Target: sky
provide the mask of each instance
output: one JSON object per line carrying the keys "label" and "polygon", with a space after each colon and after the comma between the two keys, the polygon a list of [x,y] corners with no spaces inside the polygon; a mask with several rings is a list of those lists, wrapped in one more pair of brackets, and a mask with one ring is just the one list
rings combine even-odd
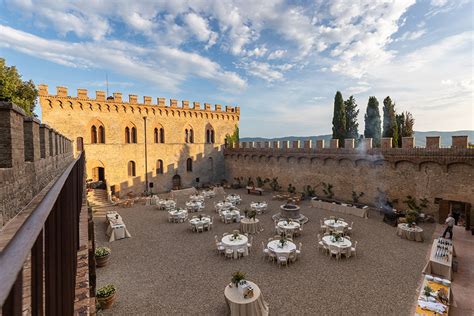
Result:
{"label": "sky", "polygon": [[159,97],[237,106],[241,107],[240,132],[242,137],[258,136],[262,137],[305,136],[331,133],[334,96],[339,89],[346,100],[352,94],[359,105],[359,132],[363,134],[364,116],[369,96],[376,96],[381,106],[386,95],[395,102],[397,112],[409,111],[415,116],[415,129],[419,131],[474,129],[474,59],[473,0],[332,0],[294,1],[172,0],[126,1],[0,0],[0,56],[6,59],[8,65],[16,65],[24,78],[49,85],[52,94],[57,86],[68,86],[70,96],[75,96],[77,88],[88,88],[90,97],[95,97],[95,90],[106,90],[105,77],[109,79],[109,93],[122,92],[126,101],[128,94]]}

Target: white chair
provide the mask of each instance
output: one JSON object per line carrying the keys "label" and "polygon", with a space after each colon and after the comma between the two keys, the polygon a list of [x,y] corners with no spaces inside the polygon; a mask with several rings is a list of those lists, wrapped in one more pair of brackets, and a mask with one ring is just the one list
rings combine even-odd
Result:
{"label": "white chair", "polygon": [[338,261],[339,260],[341,255],[340,250],[337,246],[331,245],[329,245],[329,249],[331,257],[331,259],[334,255]]}
{"label": "white chair", "polygon": [[204,222],[203,225],[203,229],[209,231],[210,230],[210,226],[209,222]]}
{"label": "white chair", "polygon": [[320,220],[320,231],[321,233],[325,233],[327,231],[328,227],[328,226],[325,225],[323,221],[324,220]]}
{"label": "white chair", "polygon": [[246,251],[245,248],[238,248],[237,251],[237,257],[239,258],[244,256]]}
{"label": "white chair", "polygon": [[273,262],[277,260],[277,255],[274,251],[270,250],[269,249],[269,253],[268,257],[270,261],[271,260]]}
{"label": "white chair", "polygon": [[319,251],[323,250],[325,252],[326,250],[320,234],[317,235],[318,239],[318,247]]}
{"label": "white chair", "polygon": [[351,224],[348,228],[347,226],[347,234],[352,235],[353,231],[353,226],[354,222],[351,222]]}
{"label": "white chair", "polygon": [[277,262],[280,267],[283,265],[287,266],[288,264],[288,258],[289,254],[282,254],[284,253],[277,255]]}
{"label": "white chair", "polygon": [[224,223],[229,224],[227,223],[232,223],[232,215],[230,213],[226,213],[224,216]]}
{"label": "white chair", "polygon": [[344,227],[342,226],[337,226],[335,230],[336,232],[337,233],[338,233],[342,235],[344,235]]}
{"label": "white chair", "polygon": [[217,252],[219,255],[222,254],[226,253],[225,252],[225,247],[221,245],[223,244],[219,243],[216,242],[216,246]]}
{"label": "white chair", "polygon": [[265,247],[265,245],[263,241],[261,243],[262,247],[263,259],[265,259],[269,257],[269,249]]}
{"label": "white chair", "polygon": [[204,232],[204,224],[202,223],[198,223],[196,226],[196,231],[199,232]]}
{"label": "white chair", "polygon": [[357,247],[357,243],[359,242],[355,241],[354,246],[355,247],[351,247],[351,255],[355,255],[353,256],[357,257],[357,252],[356,254]]}
{"label": "white chair", "polygon": [[289,262],[292,263],[296,262],[297,258],[296,250],[292,251],[291,251],[288,258]]}
{"label": "white chair", "polygon": [[302,244],[300,241],[298,249],[296,251],[296,256],[299,257],[301,256],[302,252]]}
{"label": "white chair", "polygon": [[226,248],[225,251],[225,257],[228,258],[233,259],[234,257],[234,253],[233,249],[229,248]]}
{"label": "white chair", "polygon": [[247,246],[250,253],[252,247],[253,241],[253,236],[250,236],[250,238],[247,244]]}

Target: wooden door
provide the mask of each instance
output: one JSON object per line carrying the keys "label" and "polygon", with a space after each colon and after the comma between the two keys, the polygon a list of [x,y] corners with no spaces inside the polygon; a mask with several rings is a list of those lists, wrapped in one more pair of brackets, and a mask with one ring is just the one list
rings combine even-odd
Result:
{"label": "wooden door", "polygon": [[439,203],[439,222],[440,224],[444,224],[446,219],[447,218],[450,211],[450,202],[447,200],[441,200]]}

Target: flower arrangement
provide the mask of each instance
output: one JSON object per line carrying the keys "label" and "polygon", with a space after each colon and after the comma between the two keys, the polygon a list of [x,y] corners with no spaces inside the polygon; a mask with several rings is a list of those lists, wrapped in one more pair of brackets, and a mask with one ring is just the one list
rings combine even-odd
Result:
{"label": "flower arrangement", "polygon": [[334,242],[341,241],[343,239],[341,234],[340,233],[337,233],[333,234],[333,240]]}
{"label": "flower arrangement", "polygon": [[239,284],[242,280],[246,280],[245,279],[246,274],[242,272],[238,271],[237,271],[233,273],[231,281],[237,288]]}
{"label": "flower arrangement", "polygon": [[108,285],[101,287],[98,291],[97,289],[96,297],[99,298],[106,298],[111,296],[116,293],[116,289],[115,285],[111,284],[108,284]]}
{"label": "flower arrangement", "polygon": [[111,249],[107,247],[97,247],[95,251],[95,257],[98,258],[102,258],[111,254]]}
{"label": "flower arrangement", "polygon": [[424,295],[427,297],[429,297],[433,291],[433,289],[429,286],[428,285],[424,287]]}
{"label": "flower arrangement", "polygon": [[239,235],[239,233],[238,232],[234,232],[232,236],[233,238],[233,240],[240,238]]}
{"label": "flower arrangement", "polygon": [[252,210],[248,212],[248,218],[251,219],[255,219],[256,215],[257,214],[255,210]]}
{"label": "flower arrangement", "polygon": [[202,220],[203,216],[202,214],[199,214],[198,217],[199,220]]}
{"label": "flower arrangement", "polygon": [[280,238],[279,242],[280,244],[280,246],[282,249],[287,242],[286,238],[282,235]]}

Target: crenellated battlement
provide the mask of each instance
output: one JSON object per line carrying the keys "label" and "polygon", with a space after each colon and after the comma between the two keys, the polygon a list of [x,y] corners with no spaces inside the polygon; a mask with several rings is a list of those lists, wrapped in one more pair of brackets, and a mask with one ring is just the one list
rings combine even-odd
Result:
{"label": "crenellated battlement", "polygon": [[44,84],[38,85],[39,91],[39,97],[50,102],[51,106],[54,100],[61,102],[69,100],[75,101],[83,105],[93,108],[93,103],[98,103],[102,106],[114,106],[129,107],[137,106],[141,108],[145,107],[148,110],[153,110],[154,108],[171,109],[181,111],[188,111],[211,112],[217,114],[216,118],[222,115],[238,120],[240,115],[240,107],[236,106],[225,106],[224,111],[221,104],[215,104],[214,109],[211,109],[211,104],[205,102],[203,108],[201,108],[200,102],[193,102],[193,106],[191,108],[189,100],[181,100],[181,106],[178,106],[178,100],[174,99],[169,99],[168,105],[166,105],[166,99],[160,97],[156,99],[156,103],[153,103],[151,96],[143,96],[143,102],[139,103],[137,95],[131,94],[129,95],[128,102],[122,99],[122,93],[114,91],[113,96],[107,97],[104,91],[98,90],[95,94],[95,98],[89,98],[87,89],[77,89],[77,96],[75,97],[69,96],[67,87],[59,86],[56,89],[56,95],[49,94],[48,85]]}

